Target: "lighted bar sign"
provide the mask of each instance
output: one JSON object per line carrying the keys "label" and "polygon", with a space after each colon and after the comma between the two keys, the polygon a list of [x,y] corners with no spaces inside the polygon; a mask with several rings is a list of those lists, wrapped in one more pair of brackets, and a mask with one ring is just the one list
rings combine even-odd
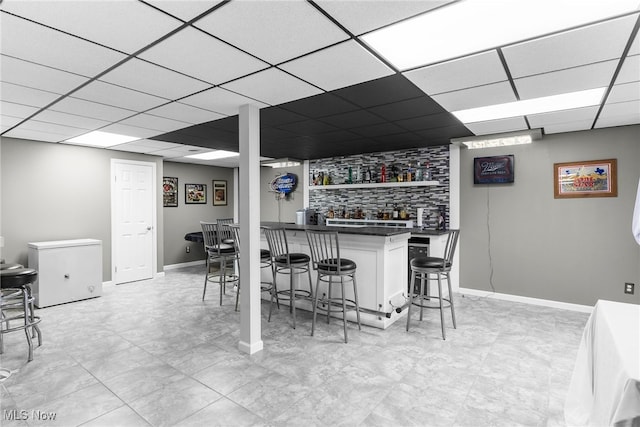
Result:
{"label": "lighted bar sign", "polygon": [[474,158],[474,184],[514,183],[514,155],[503,155],[501,156],[497,156]]}
{"label": "lighted bar sign", "polygon": [[273,191],[287,195],[295,191],[297,184],[297,176],[291,173],[287,173],[282,175],[277,176],[270,182],[270,187]]}

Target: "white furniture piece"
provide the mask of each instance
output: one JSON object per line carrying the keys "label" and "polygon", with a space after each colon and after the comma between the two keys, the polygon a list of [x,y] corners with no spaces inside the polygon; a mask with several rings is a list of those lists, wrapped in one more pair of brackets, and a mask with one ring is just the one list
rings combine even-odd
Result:
{"label": "white furniture piece", "polygon": [[29,243],[28,258],[29,267],[38,271],[38,279],[32,287],[36,305],[40,308],[100,296],[102,295],[102,241],[93,239],[78,239],[71,240],[40,242]]}
{"label": "white furniture piece", "polygon": [[593,426],[636,425],[640,420],[640,305],[622,303],[603,300],[599,299],[586,325],[579,348],[574,369],[565,404],[564,412],[567,425],[576,426]]}

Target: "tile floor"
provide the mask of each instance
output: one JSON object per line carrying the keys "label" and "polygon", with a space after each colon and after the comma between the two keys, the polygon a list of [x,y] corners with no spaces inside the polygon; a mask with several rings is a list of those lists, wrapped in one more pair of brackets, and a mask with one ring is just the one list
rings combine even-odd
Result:
{"label": "tile floor", "polygon": [[251,357],[237,351],[239,314],[234,311],[234,295],[229,292],[220,308],[216,286],[209,287],[206,302],[201,301],[203,266],[168,271],[165,276],[151,281],[105,287],[103,297],[38,310],[42,318],[43,345],[35,350],[34,362],[26,363],[27,348],[23,333],[7,334],[0,366],[14,371],[0,386],[1,426],[223,426],[248,425],[293,426],[339,425],[356,426],[563,426],[563,404],[575,356],[587,314],[484,298],[456,296],[458,329],[452,329],[448,319],[447,341],[441,340],[438,311],[430,310],[422,324],[415,320],[408,334],[402,319],[385,331],[363,326],[362,332],[350,324],[350,343],[343,344],[341,322],[320,323],[315,337],[310,337],[310,315],[300,314],[297,330],[293,330],[287,309],[281,309],[267,324],[268,303],[263,303],[263,351]]}

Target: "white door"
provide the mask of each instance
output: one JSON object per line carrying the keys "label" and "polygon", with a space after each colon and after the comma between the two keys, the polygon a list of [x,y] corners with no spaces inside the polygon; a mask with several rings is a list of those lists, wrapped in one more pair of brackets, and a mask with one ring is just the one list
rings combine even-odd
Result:
{"label": "white door", "polygon": [[112,252],[113,280],[116,284],[153,278],[155,254],[155,212],[155,163],[151,163],[120,160],[112,160]]}

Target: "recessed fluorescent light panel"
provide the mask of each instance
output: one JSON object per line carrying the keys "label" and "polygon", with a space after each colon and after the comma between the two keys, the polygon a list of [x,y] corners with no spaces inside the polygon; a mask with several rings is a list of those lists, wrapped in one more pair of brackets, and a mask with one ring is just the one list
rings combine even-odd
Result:
{"label": "recessed fluorescent light panel", "polygon": [[95,147],[108,147],[133,141],[140,139],[141,138],[124,135],[98,131],[94,131],[83,135],[66,140],[65,142],[71,144],[92,146]]}
{"label": "recessed fluorescent light panel", "polygon": [[591,23],[638,10],[638,0],[583,1],[569,0],[461,0],[398,23],[370,33],[362,37],[366,43],[401,71],[439,62],[502,46],[573,27]]}
{"label": "recessed fluorescent light panel", "polygon": [[275,168],[291,167],[298,166],[302,163],[299,160],[287,158],[280,158],[278,159],[265,160],[261,161],[261,166],[265,166]]}
{"label": "recessed fluorescent light panel", "polygon": [[558,111],[598,105],[601,101],[606,89],[605,87],[544,97],[474,108],[452,112],[462,123],[470,123],[501,119],[542,113]]}
{"label": "recessed fluorescent light panel", "polygon": [[222,150],[216,150],[212,151],[203,153],[184,156],[184,157],[189,158],[203,160],[210,160],[226,158],[239,156],[239,153]]}
{"label": "recessed fluorescent light panel", "polygon": [[463,145],[470,149],[474,149],[500,147],[515,145],[528,144],[536,140],[542,139],[542,129],[534,129],[528,131],[497,134],[463,138],[452,139],[451,143],[455,145]]}

